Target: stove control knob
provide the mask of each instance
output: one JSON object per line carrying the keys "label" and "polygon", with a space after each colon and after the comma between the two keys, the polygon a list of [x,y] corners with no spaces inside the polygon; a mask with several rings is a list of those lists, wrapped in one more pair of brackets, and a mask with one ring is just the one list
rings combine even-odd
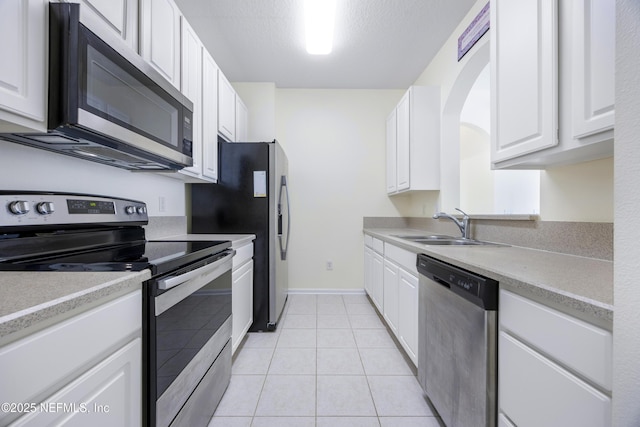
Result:
{"label": "stove control knob", "polygon": [[138,207],[137,206],[136,210],[138,214],[146,214],[147,210],[146,211],[146,207],[142,206]]}
{"label": "stove control knob", "polygon": [[47,215],[52,214],[55,210],[54,204],[51,202],[41,202],[37,204],[36,208],[39,214],[43,215]]}
{"label": "stove control knob", "polygon": [[135,213],[136,211],[135,207],[133,206],[126,206],[125,208],[125,212],[127,215],[131,215]]}
{"label": "stove control knob", "polygon": [[26,214],[30,211],[30,207],[29,202],[25,201],[14,201],[10,203],[9,203],[8,207],[10,212],[15,215],[22,215]]}

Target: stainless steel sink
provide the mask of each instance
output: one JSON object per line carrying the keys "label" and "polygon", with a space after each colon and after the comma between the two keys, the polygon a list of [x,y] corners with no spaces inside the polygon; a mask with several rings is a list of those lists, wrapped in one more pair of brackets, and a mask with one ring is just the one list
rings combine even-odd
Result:
{"label": "stainless steel sink", "polygon": [[412,241],[427,240],[449,240],[456,239],[455,237],[447,235],[393,235],[393,237],[399,238]]}
{"label": "stainless steel sink", "polygon": [[417,243],[429,245],[463,245],[461,246],[470,245],[491,245],[492,243],[474,240],[466,239],[450,239],[446,240],[442,239],[422,239],[420,240],[414,240],[414,243]]}
{"label": "stainless steel sink", "polygon": [[417,244],[451,246],[469,246],[498,245],[494,243],[470,239],[457,238],[449,235],[392,235],[394,237],[410,241]]}

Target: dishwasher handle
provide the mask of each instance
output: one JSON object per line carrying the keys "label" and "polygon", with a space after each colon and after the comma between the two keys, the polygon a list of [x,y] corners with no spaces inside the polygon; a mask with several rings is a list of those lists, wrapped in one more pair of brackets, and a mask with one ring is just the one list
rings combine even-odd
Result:
{"label": "dishwasher handle", "polygon": [[433,281],[449,289],[451,288],[451,286],[447,281],[443,280],[438,277],[434,275],[432,278]]}

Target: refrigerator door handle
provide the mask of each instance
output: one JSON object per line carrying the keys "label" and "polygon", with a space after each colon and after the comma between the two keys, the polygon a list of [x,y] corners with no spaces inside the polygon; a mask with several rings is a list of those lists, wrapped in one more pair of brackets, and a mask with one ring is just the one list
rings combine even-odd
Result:
{"label": "refrigerator door handle", "polygon": [[[290,230],[290,215],[289,198],[288,187],[287,183],[286,176],[282,175],[281,178],[281,182],[279,195],[278,210],[278,238],[280,247],[281,257],[282,260],[286,260],[288,246],[289,242]],[[283,229],[282,218],[282,212],[283,190],[286,198],[287,217],[287,221],[286,240],[283,246],[282,233]]]}

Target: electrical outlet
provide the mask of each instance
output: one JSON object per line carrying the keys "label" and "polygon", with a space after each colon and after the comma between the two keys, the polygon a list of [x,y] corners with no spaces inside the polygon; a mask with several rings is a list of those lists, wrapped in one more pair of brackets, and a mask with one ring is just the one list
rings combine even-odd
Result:
{"label": "electrical outlet", "polygon": [[330,271],[333,270],[333,261],[329,260],[327,260],[326,265],[326,270]]}

